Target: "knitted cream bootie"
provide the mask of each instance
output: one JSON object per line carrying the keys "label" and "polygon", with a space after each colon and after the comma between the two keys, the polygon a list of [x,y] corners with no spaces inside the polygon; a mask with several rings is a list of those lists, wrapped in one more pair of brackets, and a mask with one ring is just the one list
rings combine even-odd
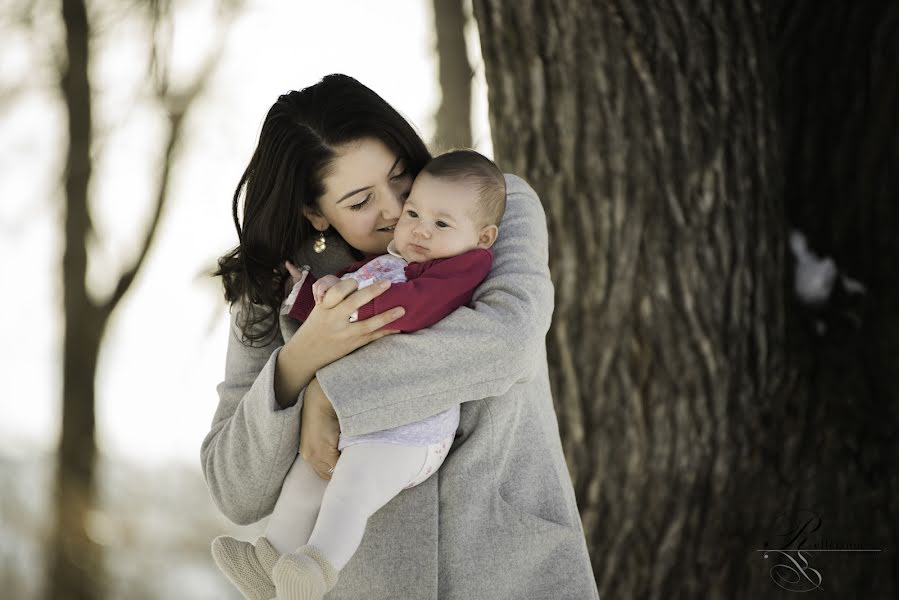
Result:
{"label": "knitted cream bootie", "polygon": [[324,555],[314,546],[307,545],[299,548],[294,552],[282,555],[273,569],[272,577],[276,587],[278,600],[322,600],[324,594],[331,590],[337,582],[338,573]]}
{"label": "knitted cream bootie", "polygon": [[212,543],[212,554],[219,568],[248,600],[270,600],[275,597],[275,587],[272,580],[272,571],[280,555],[265,537],[259,537],[255,545],[229,536],[218,536]]}

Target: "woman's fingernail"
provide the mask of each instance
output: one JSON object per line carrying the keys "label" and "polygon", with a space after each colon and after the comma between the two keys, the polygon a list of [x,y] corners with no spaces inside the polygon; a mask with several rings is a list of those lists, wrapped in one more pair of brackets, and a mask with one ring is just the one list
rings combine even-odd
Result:
{"label": "woman's fingernail", "polygon": [[393,314],[398,317],[403,316],[405,312],[405,308],[400,307],[400,308],[395,309]]}

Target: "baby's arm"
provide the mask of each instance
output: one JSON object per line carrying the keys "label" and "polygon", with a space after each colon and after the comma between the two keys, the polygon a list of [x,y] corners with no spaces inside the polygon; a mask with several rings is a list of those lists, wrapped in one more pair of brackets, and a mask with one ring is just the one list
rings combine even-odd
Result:
{"label": "baby's arm", "polygon": [[[439,260],[408,281],[394,284],[383,294],[359,308],[357,317],[360,321],[398,306],[404,307],[406,312],[404,316],[388,324],[383,328],[408,332],[430,327],[460,307],[470,302],[475,288],[486,278],[492,262],[492,252],[484,249],[476,249],[457,256]],[[406,270],[415,269],[417,265],[410,265]]]}

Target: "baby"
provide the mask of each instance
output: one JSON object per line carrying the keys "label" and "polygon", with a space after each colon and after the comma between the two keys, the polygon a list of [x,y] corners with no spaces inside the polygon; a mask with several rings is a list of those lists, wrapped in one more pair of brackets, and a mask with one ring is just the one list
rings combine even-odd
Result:
{"label": "baby", "polygon": [[[266,531],[254,545],[222,535],[213,542],[213,555],[222,570],[248,598],[318,599],[334,587],[339,573],[360,546],[368,518],[403,490],[424,482],[443,464],[459,424],[460,410],[458,406],[411,424],[359,436],[339,436],[338,448],[341,452],[330,481],[326,485],[292,484],[312,471],[299,456],[290,469]],[[350,320],[362,320],[397,306],[405,307],[405,315],[384,327],[409,332],[431,326],[471,300],[474,289],[484,280],[492,263],[492,249],[505,208],[505,178],[492,161],[474,151],[460,150],[444,154],[431,160],[415,179],[385,255],[368,257],[335,274],[316,280],[307,269],[296,273],[281,312],[303,322],[330,287],[342,279],[356,278],[359,289],[385,278],[393,282],[389,289],[354,313]],[[307,543],[295,549],[277,549],[282,530],[298,530],[295,524],[305,520],[315,522]]]}

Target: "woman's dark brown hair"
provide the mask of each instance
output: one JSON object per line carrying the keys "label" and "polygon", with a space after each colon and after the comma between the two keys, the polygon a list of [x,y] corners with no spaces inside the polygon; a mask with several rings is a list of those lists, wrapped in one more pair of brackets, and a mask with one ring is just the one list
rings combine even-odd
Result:
{"label": "woman's dark brown hair", "polygon": [[[283,265],[315,232],[304,216],[304,207],[317,208],[324,191],[323,178],[336,155],[336,147],[365,138],[377,138],[403,159],[414,178],[431,157],[422,139],[404,118],[375,92],[348,75],[333,74],[306,88],[281,95],[265,117],[255,151],[237,186],[233,198],[232,211],[239,242],[237,247],[218,259],[218,269],[212,276],[221,276],[226,301],[238,304],[241,318],[238,323],[245,341],[271,340],[277,330],[279,309],[284,296],[284,284],[288,275]],[[244,198],[242,223],[238,217],[240,196]]]}

